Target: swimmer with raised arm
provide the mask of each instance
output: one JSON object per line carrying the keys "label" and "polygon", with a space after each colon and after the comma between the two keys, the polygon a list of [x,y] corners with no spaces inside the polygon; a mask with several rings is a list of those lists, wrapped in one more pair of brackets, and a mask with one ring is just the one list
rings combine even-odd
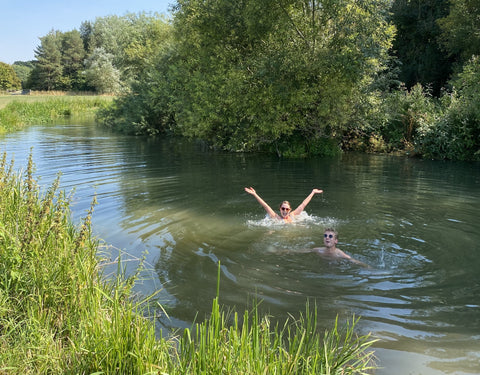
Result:
{"label": "swimmer with raised arm", "polygon": [[324,232],[324,247],[315,248],[311,251],[317,253],[325,257],[346,259],[356,264],[360,265],[364,267],[371,268],[366,264],[353,258],[341,250],[336,247],[338,240],[338,233],[334,229],[328,228]]}
{"label": "swimmer with raised arm", "polygon": [[249,188],[245,187],[245,191],[250,194],[253,195],[266,211],[271,218],[281,220],[289,223],[293,221],[294,217],[300,214],[305,208],[311,200],[315,194],[323,193],[323,190],[318,189],[314,189],[296,209],[292,211],[289,201],[283,201],[280,205],[280,215],[275,212],[256,192],[252,187]]}

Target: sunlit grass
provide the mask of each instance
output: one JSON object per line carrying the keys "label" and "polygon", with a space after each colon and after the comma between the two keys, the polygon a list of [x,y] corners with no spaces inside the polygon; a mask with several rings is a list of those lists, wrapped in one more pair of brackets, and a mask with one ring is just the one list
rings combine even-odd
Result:
{"label": "sunlit grass", "polygon": [[305,314],[298,319],[289,319],[282,325],[273,325],[268,317],[260,317],[256,307],[241,314],[221,308],[219,303],[218,286],[210,317],[176,335],[156,337],[155,315],[163,312],[154,295],[143,298],[133,295],[132,289],[136,279],[135,275],[126,277],[121,262],[118,263],[117,276],[107,279],[103,277],[98,242],[91,234],[91,220],[96,200],[78,226],[71,222],[70,202],[71,197],[58,189],[60,176],[44,193],[34,177],[34,166],[31,155],[24,174],[15,172],[14,162],[4,155],[0,159],[0,374],[276,374],[368,374],[375,366],[370,348],[374,341],[367,335],[357,337],[355,333],[356,318],[342,327],[336,322],[331,331],[318,332],[315,309],[307,306]]}
{"label": "sunlit grass", "polygon": [[157,366],[164,366],[162,358],[168,359],[170,341],[156,339],[152,321],[143,318],[140,312],[141,303],[130,298],[131,280],[118,278],[112,282],[104,282],[99,264],[97,241],[91,236],[90,223],[93,207],[86,214],[82,224],[78,227],[71,222],[69,207],[70,197],[58,191],[58,180],[42,195],[33,176],[33,164],[31,160],[23,177],[14,173],[13,163],[7,163],[5,153],[1,162],[0,177],[0,373],[27,374],[51,373],[55,374],[74,373],[92,373],[100,370],[106,373],[147,373]]}
{"label": "sunlit grass", "polygon": [[52,123],[61,118],[94,116],[95,112],[99,109],[104,107],[112,101],[113,97],[88,95],[64,96],[45,95],[41,96],[5,95],[0,97],[0,133],[3,133],[17,130],[32,124],[47,124]]}
{"label": "sunlit grass", "polygon": [[256,306],[251,312],[245,311],[242,317],[235,312],[227,313],[219,307],[218,296],[213,302],[211,316],[204,322],[196,325],[193,330],[186,329],[180,343],[180,365],[181,373],[196,374],[349,374],[369,374],[375,369],[374,354],[370,347],[375,342],[369,335],[356,336],[354,329],[358,319],[339,327],[337,319],[332,331],[318,332],[316,309],[310,309],[308,303],[305,314],[296,320],[290,317],[283,325],[273,324],[268,316],[259,317]]}

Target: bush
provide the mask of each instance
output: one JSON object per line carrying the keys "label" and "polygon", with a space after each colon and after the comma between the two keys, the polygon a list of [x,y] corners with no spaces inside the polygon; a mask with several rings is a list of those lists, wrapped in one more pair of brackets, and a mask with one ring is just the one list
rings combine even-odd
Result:
{"label": "bush", "polygon": [[464,67],[463,71],[454,79],[450,82],[454,89],[451,94],[447,94],[443,97],[444,115],[434,124],[422,124],[419,130],[418,146],[424,156],[440,159],[469,160],[480,160],[480,88],[477,84],[480,80],[480,62],[478,57],[473,57]]}
{"label": "bush", "polygon": [[391,150],[402,150],[409,147],[414,141],[417,135],[418,129],[421,127],[428,126],[436,121],[438,113],[438,107],[434,100],[426,90],[418,83],[409,91],[405,89],[388,94],[384,103],[384,106],[387,117],[386,123],[380,127],[379,132]]}

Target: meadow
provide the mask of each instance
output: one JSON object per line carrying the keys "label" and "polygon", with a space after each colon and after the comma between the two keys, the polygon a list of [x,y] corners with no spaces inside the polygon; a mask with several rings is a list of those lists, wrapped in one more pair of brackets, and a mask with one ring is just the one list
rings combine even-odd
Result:
{"label": "meadow", "polygon": [[0,134],[12,131],[18,130],[28,125],[37,124],[47,124],[55,122],[59,119],[73,117],[94,117],[97,110],[104,107],[113,100],[113,96],[83,95],[68,95],[62,92],[51,93],[47,94],[43,92],[34,92],[30,95],[14,95],[10,94],[0,95]]}

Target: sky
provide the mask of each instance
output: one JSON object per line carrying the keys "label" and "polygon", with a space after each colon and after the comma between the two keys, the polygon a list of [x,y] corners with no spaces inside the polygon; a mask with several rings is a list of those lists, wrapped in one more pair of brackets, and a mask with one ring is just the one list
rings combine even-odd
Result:
{"label": "sky", "polygon": [[94,21],[98,17],[113,15],[122,16],[128,13],[137,13],[142,12],[163,14],[168,15],[170,6],[176,0],[0,0],[0,61],[11,65],[16,61],[25,61],[34,60],[34,52],[40,43],[39,38],[45,36],[52,30],[57,30],[65,32],[80,28],[82,21]]}

